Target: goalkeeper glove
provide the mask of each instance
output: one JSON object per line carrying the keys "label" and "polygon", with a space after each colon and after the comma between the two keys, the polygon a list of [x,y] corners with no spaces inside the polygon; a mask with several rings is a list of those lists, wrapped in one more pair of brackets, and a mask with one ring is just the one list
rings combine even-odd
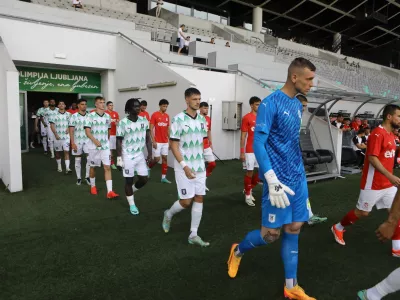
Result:
{"label": "goalkeeper glove", "polygon": [[290,205],[289,199],[288,198],[286,194],[287,193],[292,196],[296,194],[288,187],[280,182],[276,176],[275,172],[272,169],[264,174],[264,176],[268,184],[270,201],[272,206],[274,206],[278,208],[284,208]]}
{"label": "goalkeeper glove", "polygon": [[117,159],[117,166],[119,170],[122,170],[124,167],[124,161],[123,163],[122,157],[118,156]]}

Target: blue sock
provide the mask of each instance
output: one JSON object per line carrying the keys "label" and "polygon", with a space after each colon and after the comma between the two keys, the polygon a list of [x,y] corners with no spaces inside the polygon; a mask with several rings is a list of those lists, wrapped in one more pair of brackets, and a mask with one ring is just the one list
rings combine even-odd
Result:
{"label": "blue sock", "polygon": [[239,245],[238,247],[238,251],[239,251],[241,255],[248,251],[259,246],[262,246],[267,244],[263,239],[261,235],[261,230],[255,230],[248,233],[245,238]]}
{"label": "blue sock", "polygon": [[298,248],[299,234],[292,234],[283,232],[282,236],[282,240],[281,255],[283,260],[285,275],[285,279],[293,279],[293,285],[295,285],[297,281],[297,277],[298,255]]}

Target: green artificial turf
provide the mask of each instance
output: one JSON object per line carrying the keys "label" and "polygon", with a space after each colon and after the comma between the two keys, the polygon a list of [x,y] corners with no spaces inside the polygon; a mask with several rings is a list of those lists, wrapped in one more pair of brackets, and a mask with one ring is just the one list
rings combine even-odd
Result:
{"label": "green artificial turf", "polygon": [[[190,225],[190,211],[185,211],[174,217],[170,232],[166,235],[161,228],[162,214],[176,199],[177,193],[172,170],[168,170],[168,178],[174,183],[170,185],[160,184],[160,167],[156,166],[151,173],[151,182],[134,196],[140,211],[140,216],[131,216],[124,194],[124,180],[120,171],[113,171],[114,190],[121,195],[120,199],[110,201],[105,198],[106,189],[102,170],[98,169],[97,183],[99,196],[90,196],[88,185],[75,186],[75,172],[69,175],[57,173],[55,161],[37,151],[23,155],[24,192],[13,194],[0,191],[0,299],[86,299],[161,299],[165,300],[260,299],[273,300],[282,298],[284,277],[280,254],[280,242],[251,251],[244,256],[238,276],[233,280],[228,277],[226,264],[231,244],[240,241],[249,230],[260,228],[260,204],[261,186],[255,189],[256,207],[252,208],[245,205],[242,190],[243,166],[239,161],[217,162],[217,168],[207,182],[210,191],[206,197],[199,235],[212,245],[208,248],[198,248],[187,243]],[[354,208],[358,196],[360,175],[309,185],[310,197],[314,213],[328,217],[328,222],[314,227],[304,226],[300,237],[299,282],[309,294],[320,300],[354,300],[358,290],[372,286],[385,277],[400,264],[400,259],[391,258],[391,244],[382,244],[375,239],[374,231],[386,216],[386,212],[374,212],[370,218],[358,222],[345,233],[346,246],[342,247],[334,242],[330,229],[349,209]],[[398,294],[386,299],[399,299]]]}

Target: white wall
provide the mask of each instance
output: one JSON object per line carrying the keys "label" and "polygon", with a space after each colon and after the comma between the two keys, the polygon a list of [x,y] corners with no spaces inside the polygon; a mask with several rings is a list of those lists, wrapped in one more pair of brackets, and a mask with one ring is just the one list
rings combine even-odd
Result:
{"label": "white wall", "polygon": [[111,101],[115,103],[116,99],[115,77],[115,71],[113,70],[108,70],[101,72],[101,87],[103,96],[106,100],[107,101]]}
{"label": "white wall", "polygon": [[0,41],[0,98],[2,108],[0,111],[0,135],[2,138],[2,144],[0,148],[0,178],[8,189],[12,192],[17,192],[22,190],[22,166],[21,157],[20,134],[20,126],[19,89],[19,75],[12,61],[4,44]]}
{"label": "white wall", "polygon": [[[8,19],[0,18],[0,35],[8,49],[11,56],[12,60],[22,62],[31,62],[47,64],[67,65],[77,67],[88,67],[102,69],[115,69],[116,65],[115,59],[116,55],[115,44],[116,36],[94,33],[90,32],[38,24]],[[61,53],[66,55],[67,59],[61,59],[55,58],[55,53]]]}
{"label": "white wall", "polygon": [[210,52],[208,55],[208,65],[212,67],[222,68],[227,69],[229,65],[234,64],[245,64],[267,68],[272,64],[274,60],[273,56],[257,53],[250,53],[246,51],[236,50],[229,48],[221,49],[217,52]]}
{"label": "white wall", "polygon": [[240,49],[241,53],[247,52],[245,53],[250,56],[256,53],[256,48],[252,46],[243,44],[231,43],[231,47],[225,47],[226,41],[217,40],[217,44],[213,44],[201,42],[193,41],[189,44],[189,55],[197,57],[208,57],[208,53],[212,52],[216,52],[230,53],[240,55],[240,53],[236,54]]}

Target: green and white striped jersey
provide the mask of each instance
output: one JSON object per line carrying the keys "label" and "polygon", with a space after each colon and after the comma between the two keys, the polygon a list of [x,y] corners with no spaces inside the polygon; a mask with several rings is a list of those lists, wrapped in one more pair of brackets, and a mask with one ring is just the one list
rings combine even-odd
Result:
{"label": "green and white striped jersey", "polygon": [[85,132],[84,125],[85,120],[88,114],[86,111],[85,115],[81,115],[78,111],[71,116],[69,123],[69,127],[74,127],[74,140],[75,144],[80,145],[86,144],[89,140]]}
{"label": "green and white striped jersey", "polygon": [[[207,125],[206,120],[202,115],[198,114],[193,118],[184,111],[173,117],[170,130],[170,140],[179,140],[179,149],[188,167],[192,169],[195,172],[205,172],[205,167],[203,143],[203,139],[207,137]],[[175,170],[182,170],[181,166],[175,159],[174,166]]]}
{"label": "green and white striped jersey", "polygon": [[117,137],[123,137],[122,148],[122,154],[127,155],[133,159],[143,152],[146,142],[146,132],[149,128],[149,124],[148,120],[144,117],[139,116],[136,122],[131,121],[128,117],[123,118],[117,125]]}
{"label": "green and white striped jersey", "polygon": [[91,132],[94,138],[101,143],[101,147],[97,147],[89,138],[88,145],[88,149],[106,150],[110,149],[109,144],[108,130],[111,128],[111,119],[108,114],[104,112],[103,115],[100,115],[95,111],[88,114],[84,122],[84,128],[91,128]]}
{"label": "green and white striped jersey", "polygon": [[44,110],[43,115],[44,121],[46,125],[49,125],[50,120],[53,116],[57,114],[59,109],[57,107],[53,110],[49,108],[45,109]]}
{"label": "green and white striped jersey", "polygon": [[56,113],[58,114],[52,114],[48,122],[55,125],[56,132],[58,136],[59,136],[61,140],[68,140],[70,139],[69,132],[69,122],[71,115],[70,113],[65,111],[64,113],[58,112]]}

